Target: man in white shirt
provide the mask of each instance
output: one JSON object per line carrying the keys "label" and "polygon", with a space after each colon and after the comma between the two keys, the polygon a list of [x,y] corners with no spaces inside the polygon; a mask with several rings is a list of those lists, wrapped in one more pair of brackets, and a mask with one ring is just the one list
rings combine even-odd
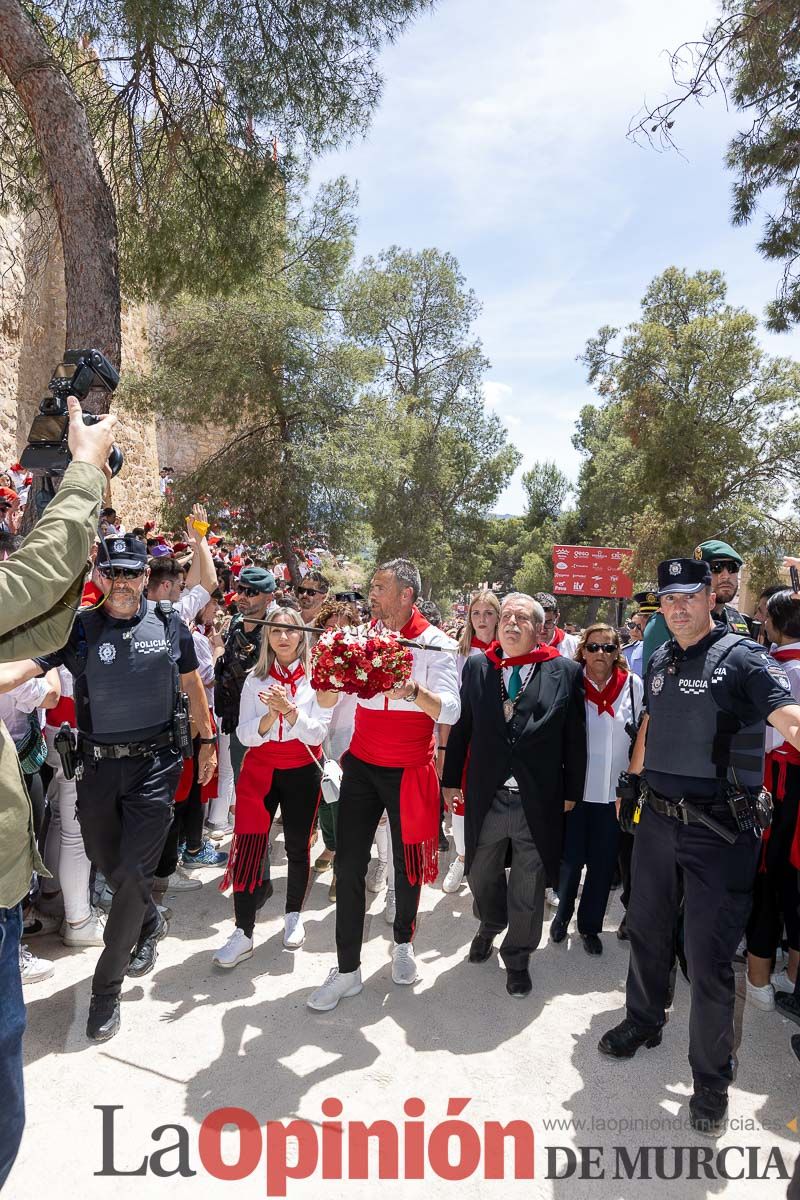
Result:
{"label": "man in white shirt", "polygon": [[378,568],[371,581],[369,599],[374,629],[395,631],[416,643],[410,681],[389,692],[358,701],[352,742],[344,758],[337,827],[337,898],[336,935],[338,966],[308,999],[307,1006],[318,1011],[331,1011],[341,999],[362,991],[360,960],[365,912],[365,881],[373,837],[384,809],[388,812],[394,853],[396,903],[392,975],[395,984],[414,984],[417,974],[412,942],[422,882],[434,882],[438,873],[439,785],[434,756],[434,723],[456,724],[460,711],[455,642],[424,619],[415,605],[421,590],[419,571],[408,559],[394,559]]}
{"label": "man in white shirt", "polygon": [[574,635],[568,634],[558,626],[560,614],[555,596],[544,592],[535,593],[533,598],[542,607],[544,614],[544,626],[542,636],[542,644],[552,646],[563,658],[574,659],[578,643],[578,639]]}
{"label": "man in white shirt", "polygon": [[[193,552],[192,562],[186,574],[174,558],[166,557],[151,560],[147,592],[147,599],[155,601],[170,600],[183,621],[189,625],[209,602],[211,595],[217,588],[217,578],[212,553],[205,536],[199,534],[192,520],[188,520],[186,528],[186,539]],[[195,515],[198,515],[199,506],[195,506]]]}

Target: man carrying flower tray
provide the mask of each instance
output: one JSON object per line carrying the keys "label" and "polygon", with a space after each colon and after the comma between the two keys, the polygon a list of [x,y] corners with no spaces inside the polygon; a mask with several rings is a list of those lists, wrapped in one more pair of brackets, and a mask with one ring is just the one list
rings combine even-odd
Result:
{"label": "man carrying flower tray", "polygon": [[[434,883],[438,873],[439,783],[435,767],[434,723],[456,724],[460,711],[455,642],[423,618],[415,605],[422,586],[417,567],[407,559],[394,559],[379,567],[371,580],[369,598],[372,620],[364,638],[362,662],[354,662],[343,648],[322,642],[315,656],[314,687],[359,690],[354,732],[349,751],[343,756],[337,832],[337,897],[336,936],[338,967],[331,970],[325,983],[307,998],[309,1008],[329,1012],[343,999],[362,991],[360,960],[365,912],[365,881],[373,838],[384,808],[388,813],[392,837],[396,895],[392,979],[397,984],[413,985],[417,978],[413,939],[422,882]],[[384,638],[391,632],[415,643],[410,660]],[[388,684],[385,691],[372,690]]]}

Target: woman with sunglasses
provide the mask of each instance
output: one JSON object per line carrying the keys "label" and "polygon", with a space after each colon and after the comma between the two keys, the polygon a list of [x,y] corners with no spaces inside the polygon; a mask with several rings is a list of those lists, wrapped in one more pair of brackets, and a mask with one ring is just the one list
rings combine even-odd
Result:
{"label": "woman with sunglasses", "polygon": [[630,672],[622,654],[618,632],[607,624],[593,623],[582,633],[575,658],[583,664],[586,713],[588,761],[583,801],[565,816],[565,841],[558,888],[559,904],[550,929],[550,939],[557,943],[564,941],[573,914],[582,871],[587,868],[581,899],[578,908],[578,928],[587,954],[602,954],[601,931],[618,853],[620,833],[615,804],[618,775],[628,766],[632,746],[631,731],[637,727],[642,705],[643,686],[641,680]]}
{"label": "woman with sunglasses", "polygon": [[237,736],[247,749],[237,783],[233,843],[221,890],[233,885],[236,929],[213,957],[214,964],[227,969],[252,956],[255,918],[271,891],[265,871],[271,824],[280,805],[288,864],[287,888],[283,944],[289,950],[302,946],[305,935],[301,913],[310,875],[310,847],[320,797],[321,749],[337,697],[335,693],[314,693],[309,680],[309,636],[299,627],[305,622],[293,609],[279,609],[270,618],[278,624],[266,627],[257,662],[243,685]]}

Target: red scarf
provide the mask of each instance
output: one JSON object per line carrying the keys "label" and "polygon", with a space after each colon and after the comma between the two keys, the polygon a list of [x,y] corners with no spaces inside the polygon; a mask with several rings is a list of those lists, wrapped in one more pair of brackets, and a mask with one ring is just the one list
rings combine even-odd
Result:
{"label": "red scarf", "polygon": [[[774,789],[774,799],[776,803],[783,801],[786,793],[787,769],[789,765],[800,766],[800,751],[785,740],[782,745],[768,752],[765,758],[765,787],[769,790]],[[793,867],[800,870],[800,809],[799,809],[788,860]],[[787,649],[777,648],[772,653],[772,657],[780,662],[800,660],[800,649],[796,648]],[[766,848],[771,832],[771,826],[762,835],[762,851],[758,873],[766,873]],[[777,766],[777,777],[773,775]]]}
{"label": "red scarf", "polygon": [[558,658],[560,653],[551,646],[541,645],[525,654],[509,657],[504,657],[499,641],[494,641],[485,653],[491,664],[497,669],[532,663],[538,663]]}
{"label": "red scarf", "polygon": [[492,644],[491,642],[487,642],[482,640],[473,634],[470,644],[471,648],[478,649],[485,652],[489,649]]}
{"label": "red scarf", "polygon": [[618,666],[614,670],[608,682],[602,690],[597,689],[585,674],[583,678],[585,698],[595,704],[598,709],[598,714],[608,713],[614,719],[614,704],[625,686],[628,679],[628,673]]}
{"label": "red scarf", "polygon": [[[292,698],[297,694],[297,683],[305,674],[304,666],[300,662],[291,672],[280,665],[277,661],[273,661],[269,675],[288,687]],[[278,721],[279,727],[278,740],[283,741],[284,715],[279,713]]]}
{"label": "red scarf", "polygon": [[564,630],[556,626],[554,632],[553,636],[549,644],[551,647],[555,647],[559,646],[566,636]]}
{"label": "red scarf", "polygon": [[439,782],[434,763],[433,719],[423,712],[373,709],[359,704],[356,709],[355,724],[349,752],[363,761],[379,766],[403,768],[400,785],[400,823],[407,879],[413,884],[435,882],[438,874],[439,801]]}
{"label": "red scarf", "polygon": [[414,605],[409,619],[399,632],[399,636],[404,639],[412,640],[420,635],[425,630],[430,627],[430,622],[423,616],[415,605]]}
{"label": "red scarf", "polygon": [[245,755],[236,789],[234,832],[227,868],[219,887],[222,892],[232,884],[234,891],[253,890],[262,882],[269,838],[270,816],[263,803],[271,790],[274,772],[307,766],[313,758],[318,761],[322,755],[321,746],[310,746],[298,739],[292,739],[286,742],[271,740],[249,749]]}

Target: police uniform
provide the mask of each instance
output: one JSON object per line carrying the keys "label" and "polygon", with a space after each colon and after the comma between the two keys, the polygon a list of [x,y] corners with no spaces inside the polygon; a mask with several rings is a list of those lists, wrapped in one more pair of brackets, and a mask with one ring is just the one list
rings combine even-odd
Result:
{"label": "police uniform", "polygon": [[[92,984],[92,1010],[97,997],[118,997],[126,973],[145,974],[145,970],[129,970],[147,941],[162,936],[167,929],[151,897],[153,878],[172,820],[174,796],[183,763],[172,729],[181,676],[198,669],[191,633],[168,602],[154,602],[142,597],[138,611],[131,619],[113,618],[100,606],[80,612],[64,650],[38,660],[43,669],[64,665],[75,678],[74,694],[78,734],[76,758],[77,811],[87,855],[115,889],[104,935],[105,947],[97,963]],[[130,535],[105,539],[105,561],[115,568],[145,569],[146,546]],[[155,952],[152,942],[147,968],[151,968]]]}
{"label": "police uniform", "polygon": [[[709,1117],[714,1133],[727,1105],[727,1089],[732,1076],[734,981],[732,961],[750,911],[760,839],[752,830],[740,833],[724,793],[728,783],[756,796],[763,780],[765,721],[774,710],[794,703],[786,673],[756,644],[717,625],[697,643],[683,650],[673,638],[653,653],[645,678],[645,702],[649,718],[644,761],[645,798],[635,836],[627,927],[631,951],[626,993],[627,1020],[601,1038],[600,1050],[615,1057],[631,1057],[640,1046],[660,1043],[668,1001],[675,918],[680,899],[682,874],[685,909],[685,949],[692,989],[689,1058],[695,1083],[691,1119]],[[659,596],[674,591],[697,592],[712,582],[705,560],[677,559],[659,564]],[[699,813],[728,831],[731,842],[696,819]],[[679,804],[684,799],[695,808],[694,818]]]}
{"label": "police uniform", "polygon": [[[743,563],[741,556],[727,543],[719,539],[710,539],[700,544],[694,551],[694,560],[709,563],[723,559],[727,559],[736,563],[741,567]],[[753,632],[752,618],[742,614],[733,604],[724,604],[718,606],[714,611],[714,618],[726,626],[729,631],[749,638]]]}

